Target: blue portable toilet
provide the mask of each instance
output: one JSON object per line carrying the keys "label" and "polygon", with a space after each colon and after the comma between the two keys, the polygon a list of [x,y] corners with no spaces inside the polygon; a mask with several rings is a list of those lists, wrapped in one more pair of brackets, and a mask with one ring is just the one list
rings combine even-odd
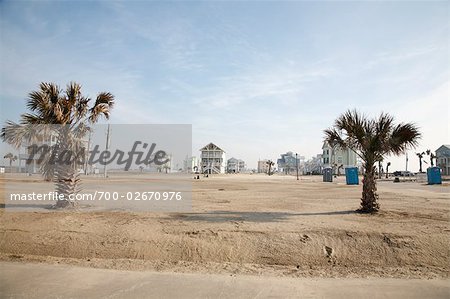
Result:
{"label": "blue portable toilet", "polygon": [[358,171],[357,167],[347,167],[349,168],[345,168],[346,182],[347,185],[357,185],[359,184]]}
{"label": "blue portable toilet", "polygon": [[427,170],[427,177],[428,183],[429,185],[438,184],[442,184],[441,171],[439,167],[429,167]]}
{"label": "blue portable toilet", "polygon": [[323,171],[323,182],[332,182],[332,178],[333,176],[332,172],[332,168],[324,168]]}

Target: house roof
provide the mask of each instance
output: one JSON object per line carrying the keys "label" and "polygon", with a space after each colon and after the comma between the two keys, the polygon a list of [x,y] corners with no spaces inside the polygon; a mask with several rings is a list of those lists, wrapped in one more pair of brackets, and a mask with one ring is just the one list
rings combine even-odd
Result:
{"label": "house roof", "polygon": [[207,145],[200,149],[200,151],[214,150],[218,150],[224,152],[225,152],[225,151],[216,145],[211,142]]}
{"label": "house roof", "polygon": [[445,156],[450,156],[450,145],[443,145],[439,147],[436,151],[436,155],[438,155],[438,152]]}
{"label": "house roof", "polygon": [[[324,141],[323,144],[322,149],[330,149],[333,147],[328,143],[330,142]],[[337,146],[336,144],[335,148],[339,148],[338,144]]]}
{"label": "house roof", "polygon": [[241,159],[238,159],[233,157],[227,160],[229,162],[245,162]]}

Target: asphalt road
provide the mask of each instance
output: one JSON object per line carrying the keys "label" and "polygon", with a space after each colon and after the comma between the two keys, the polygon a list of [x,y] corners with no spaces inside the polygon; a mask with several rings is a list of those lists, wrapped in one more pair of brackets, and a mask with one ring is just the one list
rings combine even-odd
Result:
{"label": "asphalt road", "polygon": [[288,278],[199,274],[162,273],[152,272],[126,271],[86,268],[64,265],[0,262],[0,298],[234,298],[384,298],[450,298],[450,281],[442,279],[436,280],[414,280],[385,278],[367,279],[354,279]]}

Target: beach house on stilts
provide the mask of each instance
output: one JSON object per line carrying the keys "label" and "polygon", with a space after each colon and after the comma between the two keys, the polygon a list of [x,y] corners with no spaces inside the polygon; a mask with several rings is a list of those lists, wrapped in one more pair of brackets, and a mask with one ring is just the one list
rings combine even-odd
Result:
{"label": "beach house on stilts", "polygon": [[221,173],[221,174],[225,173],[226,164],[226,160],[225,151],[220,148],[216,145],[212,143],[210,143],[204,147],[200,149],[201,153],[201,163],[202,173],[209,174],[217,174]]}

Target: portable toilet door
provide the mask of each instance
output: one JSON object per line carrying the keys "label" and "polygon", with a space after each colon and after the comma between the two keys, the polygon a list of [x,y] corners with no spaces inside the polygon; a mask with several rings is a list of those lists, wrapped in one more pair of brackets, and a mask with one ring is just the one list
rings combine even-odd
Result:
{"label": "portable toilet door", "polygon": [[429,185],[438,184],[442,184],[441,171],[439,167],[429,167],[427,170],[427,177],[428,183]]}
{"label": "portable toilet door", "polygon": [[323,182],[332,182],[332,176],[333,178],[332,172],[332,168],[324,168],[323,171]]}
{"label": "portable toilet door", "polygon": [[346,182],[347,185],[358,185],[359,183],[358,173],[358,169],[355,167],[347,167],[349,168],[345,168]]}

